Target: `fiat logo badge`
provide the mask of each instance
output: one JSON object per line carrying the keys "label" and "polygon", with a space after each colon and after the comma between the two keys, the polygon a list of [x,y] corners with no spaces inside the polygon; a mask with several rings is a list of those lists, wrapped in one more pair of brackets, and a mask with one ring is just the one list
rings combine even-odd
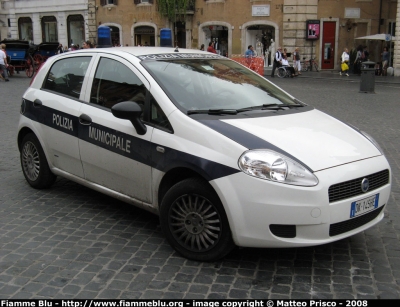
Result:
{"label": "fiat logo badge", "polygon": [[369,180],[366,178],[364,178],[361,183],[361,189],[363,193],[364,191],[364,193],[368,191],[369,187]]}

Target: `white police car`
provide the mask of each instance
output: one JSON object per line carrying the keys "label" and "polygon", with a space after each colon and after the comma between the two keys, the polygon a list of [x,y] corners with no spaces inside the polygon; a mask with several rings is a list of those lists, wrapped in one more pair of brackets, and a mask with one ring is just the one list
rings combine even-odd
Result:
{"label": "white police car", "polygon": [[47,188],[53,184],[57,176],[64,177],[121,200],[159,214],[162,229],[171,245],[186,258],[203,261],[215,260],[224,256],[235,246],[252,247],[301,247],[327,243],[344,238],[365,230],[382,220],[391,189],[390,167],[381,149],[370,136],[297,100],[254,72],[224,57],[195,50],[176,50],[169,48],[120,48],[79,50],[52,57],[47,60],[23,96],[18,135],[22,169],[27,181],[33,188]]}

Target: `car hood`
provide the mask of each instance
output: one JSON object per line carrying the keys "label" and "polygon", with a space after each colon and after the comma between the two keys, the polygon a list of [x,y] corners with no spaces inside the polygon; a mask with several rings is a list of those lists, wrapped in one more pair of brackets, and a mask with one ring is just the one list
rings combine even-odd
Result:
{"label": "car hood", "polygon": [[[279,116],[274,116],[246,119],[231,119],[223,120],[225,123],[251,134],[263,140],[272,145],[270,148],[278,148],[280,152],[287,153],[303,163],[314,171],[320,170],[372,157],[381,155],[380,151],[365,137],[361,133],[350,126],[320,111],[314,109],[310,111]],[[249,149],[261,149],[262,147]]]}

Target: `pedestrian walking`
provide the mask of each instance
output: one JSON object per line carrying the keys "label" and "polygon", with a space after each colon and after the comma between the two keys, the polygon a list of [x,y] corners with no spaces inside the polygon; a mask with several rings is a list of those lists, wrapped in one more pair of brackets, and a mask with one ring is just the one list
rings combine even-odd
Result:
{"label": "pedestrian walking", "polygon": [[282,58],[286,58],[285,57],[287,58],[288,57],[287,52],[287,48],[284,48],[283,50],[283,54]]}
{"label": "pedestrian walking", "polygon": [[82,45],[83,50],[84,49],[88,49],[93,48],[93,43],[92,45],[91,41],[87,40],[88,41],[84,41]]}
{"label": "pedestrian walking", "polygon": [[275,75],[275,70],[276,68],[281,66],[282,64],[282,48],[279,46],[274,56],[273,66],[271,74],[271,77],[274,77]]}
{"label": "pedestrian walking", "polygon": [[77,46],[75,44],[71,44],[69,49],[67,50],[69,51],[73,51],[77,50]]}
{"label": "pedestrian walking", "polygon": [[294,52],[293,54],[294,64],[294,68],[296,72],[296,74],[301,75],[301,69],[300,54],[299,49],[300,48],[296,47]]}
{"label": "pedestrian walking", "polygon": [[57,48],[57,53],[59,54],[64,53],[64,48],[62,44],[60,43],[58,47]]}
{"label": "pedestrian walking", "polygon": [[214,42],[210,42],[208,47],[207,50],[209,52],[214,53],[216,54],[217,52],[214,48]]}
{"label": "pedestrian walking", "polygon": [[245,57],[247,58],[251,58],[255,56],[256,55],[254,51],[254,47],[251,45],[249,45],[248,48],[245,53]]}
{"label": "pedestrian walking", "polygon": [[382,76],[387,76],[387,71],[389,60],[389,52],[388,52],[386,47],[385,46],[381,55],[382,57]]}
{"label": "pedestrian walking", "polygon": [[8,67],[7,58],[6,51],[5,53],[6,46],[5,44],[1,44],[0,57],[0,68],[2,77],[5,81],[9,81],[7,69]]}
{"label": "pedestrian walking", "polygon": [[344,74],[347,76],[349,76],[348,72],[349,70],[349,64],[348,66],[349,61],[349,57],[348,48],[344,48],[344,50],[341,56],[341,68],[340,75],[341,77],[343,73]]}
{"label": "pedestrian walking", "polygon": [[367,45],[366,47],[365,45],[363,49],[362,60],[364,62],[369,60],[369,53],[367,49]]}
{"label": "pedestrian walking", "polygon": [[363,52],[363,48],[362,45],[359,45],[357,48],[356,58],[354,62],[354,73],[360,75],[361,73],[361,65]]}

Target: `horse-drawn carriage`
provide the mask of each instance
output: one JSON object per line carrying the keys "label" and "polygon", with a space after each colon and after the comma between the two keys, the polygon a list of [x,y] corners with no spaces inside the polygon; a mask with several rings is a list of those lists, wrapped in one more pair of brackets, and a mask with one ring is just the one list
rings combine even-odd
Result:
{"label": "horse-drawn carriage", "polygon": [[58,50],[59,42],[46,42],[35,45],[31,44],[27,41],[21,40],[4,40],[0,42],[6,44],[6,50],[9,67],[8,68],[8,73],[11,77],[16,72],[25,71],[28,77],[32,77],[37,70],[38,67],[50,57],[57,54]]}
{"label": "horse-drawn carriage", "polygon": [[0,42],[0,43],[6,45],[6,49],[7,59],[9,65],[8,70],[9,75],[12,76],[15,72],[19,73],[21,71],[25,71],[27,76],[31,78],[34,74],[35,70],[34,62],[33,58],[31,54],[34,48],[28,41],[20,40],[4,40]]}
{"label": "horse-drawn carriage", "polygon": [[44,42],[37,45],[36,44],[35,49],[33,55],[33,59],[35,63],[36,66],[39,66],[44,62],[50,57],[57,54],[58,53],[58,49],[59,43],[57,42]]}

